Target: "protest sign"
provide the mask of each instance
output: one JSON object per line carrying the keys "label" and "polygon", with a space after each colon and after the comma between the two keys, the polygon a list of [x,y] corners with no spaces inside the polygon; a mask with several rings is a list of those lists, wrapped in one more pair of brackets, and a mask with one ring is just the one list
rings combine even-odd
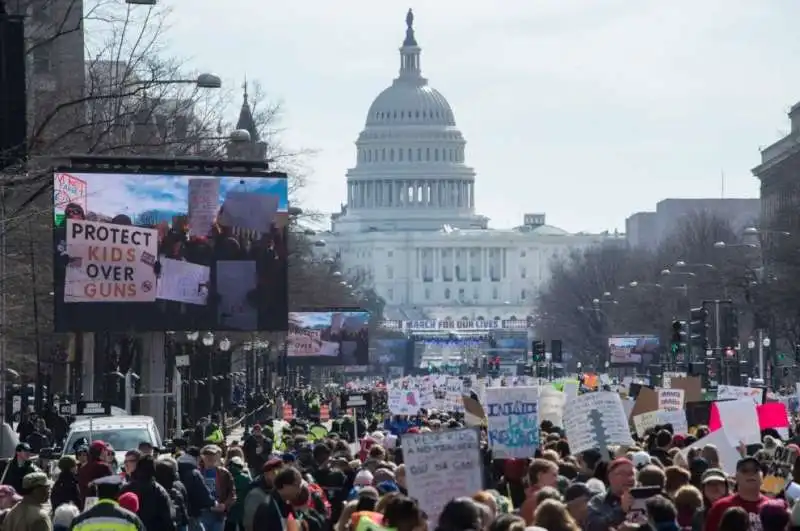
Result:
{"label": "protest sign", "polygon": [[658,409],[663,410],[675,410],[683,408],[684,400],[684,389],[658,389]]}
{"label": "protest sign", "polygon": [[216,286],[219,297],[218,309],[218,320],[221,329],[248,330],[257,330],[258,316],[257,309],[249,303],[248,298],[250,291],[256,288],[256,261],[217,261]]}
{"label": "protest sign", "polygon": [[750,397],[730,401],[716,402],[712,403],[712,421],[708,423],[710,428],[714,429],[713,412],[716,408],[720,425],[724,428],[733,446],[737,446],[741,441],[747,444],[761,443],[761,436],[756,406]]}
{"label": "protest sign", "polygon": [[220,216],[220,225],[255,231],[261,233],[269,233],[279,206],[280,197],[276,195],[269,195],[238,191],[227,191]]}
{"label": "protest sign", "polygon": [[463,403],[462,398],[464,387],[462,380],[460,378],[448,377],[445,386],[445,396],[444,400],[445,404],[445,410],[455,412],[463,412]]}
{"label": "protest sign", "polygon": [[64,216],[65,207],[70,204],[79,206],[83,211],[84,215],[88,213],[87,192],[87,182],[69,173],[55,173],[54,178],[54,209],[56,216],[56,225],[61,227]]}
{"label": "protest sign", "polygon": [[510,388],[486,388],[486,411],[488,422],[488,439],[495,458],[523,458],[531,456],[539,446],[539,428],[538,401],[539,389],[535,387],[514,387]]}
{"label": "protest sign", "polygon": [[209,291],[210,271],[209,267],[184,261],[165,258],[160,258],[161,269],[157,285],[157,299],[167,300],[197,305],[206,305]]}
{"label": "protest sign", "polygon": [[389,389],[387,398],[389,411],[394,415],[415,415],[419,412],[420,406],[420,402],[419,391],[408,389]]}
{"label": "protest sign", "polygon": [[676,410],[665,410],[661,409],[634,416],[632,419],[637,435],[643,436],[647,430],[657,425],[672,424],[674,434],[688,434],[688,425],[684,409]]}
{"label": "protest sign", "polygon": [[579,395],[566,403],[564,411],[564,427],[570,442],[571,452],[578,453],[592,449],[605,450],[608,445],[616,444],[630,447],[633,443],[624,409],[619,394],[607,392],[596,392]]}
{"label": "protest sign", "polygon": [[153,267],[156,261],[158,241],[157,230],[138,227],[71,219],[67,219],[66,248],[69,261],[65,277],[65,303],[80,302],[153,302],[156,298],[156,275]]}
{"label": "protest sign", "polygon": [[717,450],[719,458],[720,468],[727,474],[733,476],[736,472],[736,466],[738,461],[741,457],[735,445],[731,445],[730,438],[724,429],[720,429],[696,441],[690,445],[682,449],[680,452],[685,461],[691,449],[701,449],[709,445],[714,446]]}
{"label": "protest sign", "polygon": [[762,485],[762,491],[774,495],[779,493],[791,482],[793,469],[797,456],[796,452],[783,446],[778,446],[774,451],[768,464]]}
{"label": "protest sign", "polygon": [[209,235],[218,213],[219,209],[219,202],[220,180],[216,178],[197,178],[188,180],[188,215],[189,235],[203,237]]}
{"label": "protest sign", "polygon": [[406,479],[409,496],[419,501],[419,508],[427,514],[429,521],[436,522],[444,506],[455,497],[470,496],[483,489],[483,469],[480,456],[480,434],[477,428],[462,429],[402,436],[403,455],[406,471]]}
{"label": "protest sign", "polygon": [[540,388],[539,401],[538,400],[539,408],[538,415],[541,422],[548,421],[552,422],[554,426],[563,427],[563,418],[564,408],[567,398],[565,394],[551,387],[546,386]]}
{"label": "protest sign", "polygon": [[717,389],[717,400],[737,400],[747,398],[753,401],[755,405],[761,405],[763,401],[764,388],[754,388],[739,386],[723,385],[719,385]]}

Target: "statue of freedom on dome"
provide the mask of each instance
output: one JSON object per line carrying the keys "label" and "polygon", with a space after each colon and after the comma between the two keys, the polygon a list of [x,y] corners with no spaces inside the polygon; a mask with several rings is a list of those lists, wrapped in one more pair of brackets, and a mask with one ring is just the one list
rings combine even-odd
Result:
{"label": "statue of freedom on dome", "polygon": [[411,8],[409,8],[406,18],[406,22],[408,29],[412,29],[414,20],[414,17],[413,12]]}

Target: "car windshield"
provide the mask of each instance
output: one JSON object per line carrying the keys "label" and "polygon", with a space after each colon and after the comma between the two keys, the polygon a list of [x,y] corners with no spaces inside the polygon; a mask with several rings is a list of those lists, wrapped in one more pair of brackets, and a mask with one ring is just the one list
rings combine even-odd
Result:
{"label": "car windshield", "polygon": [[89,431],[78,431],[72,432],[65,446],[65,450],[68,452],[72,451],[75,443],[82,438],[87,440],[100,440],[109,444],[117,451],[125,451],[138,448],[140,443],[146,441],[155,444],[147,429],[142,427],[135,428],[122,428],[111,430],[92,430],[91,435]]}

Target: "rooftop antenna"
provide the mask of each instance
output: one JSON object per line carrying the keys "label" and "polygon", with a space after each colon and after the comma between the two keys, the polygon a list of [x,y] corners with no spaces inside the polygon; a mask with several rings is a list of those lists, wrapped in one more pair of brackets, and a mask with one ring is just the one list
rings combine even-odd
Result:
{"label": "rooftop antenna", "polygon": [[724,199],[725,197],[725,175],[724,170],[721,170],[721,198]]}

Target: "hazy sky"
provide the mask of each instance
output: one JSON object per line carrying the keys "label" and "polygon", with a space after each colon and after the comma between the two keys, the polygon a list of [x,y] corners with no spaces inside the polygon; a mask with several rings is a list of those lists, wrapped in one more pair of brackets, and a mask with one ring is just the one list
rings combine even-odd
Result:
{"label": "hazy sky", "polygon": [[265,2],[261,0],[196,0],[176,2],[169,37],[171,50],[187,58],[193,68],[218,72],[229,86],[239,86],[245,76],[259,80],[270,95],[285,103],[286,143],[320,151],[312,161],[312,184],[305,194],[307,205],[326,211],[336,210],[345,197],[345,171],[355,163],[354,141],[363,126],[370,102],[397,74],[406,10],[414,8],[416,35],[422,51],[422,72],[448,99],[467,142],[467,162],[477,170],[476,208],[500,228],[520,224],[523,212],[546,212],[548,222],[572,231],[623,228],[627,214],[652,208],[659,199],[670,197],[721,197],[723,172],[725,197],[757,197],[758,183],[749,170],[759,163],[759,147],[768,146],[788,130],[787,108],[800,99],[800,71],[795,67],[800,48],[797,32],[800,4],[794,0],[759,2],[748,0],[506,0],[493,4],[447,0],[387,1],[349,0],[341,1]]}

